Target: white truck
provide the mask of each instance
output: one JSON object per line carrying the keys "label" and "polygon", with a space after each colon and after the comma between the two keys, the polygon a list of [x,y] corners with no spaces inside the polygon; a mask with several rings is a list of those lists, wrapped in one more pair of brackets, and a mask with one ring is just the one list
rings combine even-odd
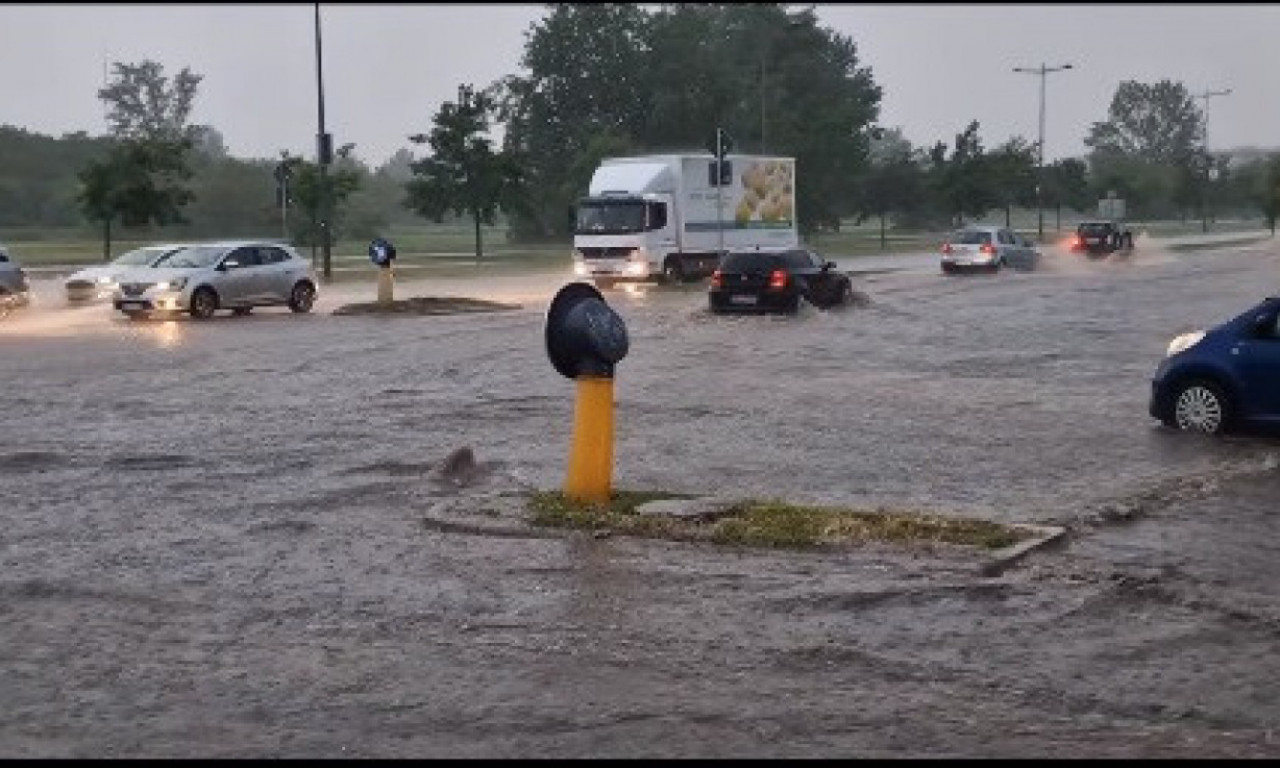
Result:
{"label": "white truck", "polygon": [[794,158],[727,154],[723,168],[708,154],[668,154],[604,159],[593,175],[587,194],[576,206],[573,248],[574,274],[605,288],[619,282],[680,282],[712,274],[723,252],[753,248],[795,248],[799,242],[795,212],[796,175]]}

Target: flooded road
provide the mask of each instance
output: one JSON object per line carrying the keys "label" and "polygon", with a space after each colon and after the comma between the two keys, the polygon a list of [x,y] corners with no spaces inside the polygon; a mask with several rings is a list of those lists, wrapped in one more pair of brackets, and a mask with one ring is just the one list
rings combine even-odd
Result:
{"label": "flooded road", "polygon": [[[712,317],[701,285],[606,292],[628,326],[632,353],[618,366],[614,486],[695,493],[732,492],[818,503],[874,504],[1069,527],[1068,541],[994,578],[943,552],[870,548],[836,554],[764,552],[614,538],[502,538],[427,531],[421,518],[441,500],[479,506],[523,488],[559,488],[567,462],[574,385],[554,373],[544,354],[542,312],[567,273],[397,283],[396,296],[461,296],[522,304],[520,311],[440,317],[332,317],[334,307],[374,298],[374,284],[325,289],[312,316],[260,309],[251,316],[131,324],[104,307],[61,308],[54,281],[36,282],[33,306],[0,322],[0,387],[6,403],[0,477],[0,754],[13,757],[189,757],[1280,756],[1280,601],[1276,594],[1280,440],[1260,435],[1205,440],[1159,428],[1146,412],[1150,376],[1173,335],[1221,322],[1276,290],[1280,247],[1269,243],[1176,253],[1145,242],[1130,261],[1090,262],[1051,252],[1039,272],[944,277],[924,258],[855,278],[863,305],[790,317]],[[440,482],[432,470],[460,446],[472,447],[484,473],[467,487]]]}

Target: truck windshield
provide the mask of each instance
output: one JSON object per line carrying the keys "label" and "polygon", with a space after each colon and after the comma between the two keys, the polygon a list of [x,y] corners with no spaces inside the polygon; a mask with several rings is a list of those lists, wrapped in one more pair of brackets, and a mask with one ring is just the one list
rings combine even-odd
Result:
{"label": "truck windshield", "polygon": [[645,209],[643,201],[584,201],[578,207],[576,221],[576,233],[581,234],[626,234],[645,231]]}

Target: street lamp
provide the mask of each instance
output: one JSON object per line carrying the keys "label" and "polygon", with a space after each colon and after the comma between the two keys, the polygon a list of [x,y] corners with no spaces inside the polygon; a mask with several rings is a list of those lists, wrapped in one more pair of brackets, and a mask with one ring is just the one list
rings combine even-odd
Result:
{"label": "street lamp", "polygon": [[1047,74],[1059,71],[1072,69],[1073,65],[1069,63],[1054,67],[1048,67],[1043,63],[1037,68],[1014,67],[1013,72],[1018,73],[1037,74],[1040,78],[1039,129],[1039,137],[1037,149],[1036,196],[1038,219],[1038,237],[1043,240],[1044,230],[1044,223],[1042,197],[1045,120],[1045,86]]}
{"label": "street lamp", "polygon": [[1206,159],[1204,205],[1202,211],[1202,232],[1208,232],[1209,210],[1211,202],[1212,184],[1213,178],[1211,174],[1213,170],[1213,163],[1209,148],[1209,99],[1216,96],[1222,96],[1232,94],[1232,88],[1218,91],[1207,91],[1194,97],[1204,100],[1204,123],[1203,150]]}
{"label": "street lamp", "polygon": [[322,72],[322,53],[320,19],[320,4],[316,1],[314,8],[316,67],[318,102],[317,162],[319,170],[319,198],[318,202],[323,264],[322,278],[328,283],[331,279],[331,247],[329,195],[327,169],[332,157],[332,137],[325,131],[324,112],[324,98]]}

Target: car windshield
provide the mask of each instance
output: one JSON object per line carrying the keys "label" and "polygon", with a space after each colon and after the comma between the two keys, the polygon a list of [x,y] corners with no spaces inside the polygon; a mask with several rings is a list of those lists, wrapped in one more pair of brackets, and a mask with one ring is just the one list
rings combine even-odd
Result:
{"label": "car windshield", "polygon": [[741,272],[769,270],[783,266],[783,261],[779,254],[770,252],[745,252],[741,253],[731,253],[726,256],[721,266],[722,271]]}
{"label": "car windshield", "polygon": [[641,232],[645,230],[645,211],[643,202],[631,201],[627,202],[617,201],[591,201],[580,204],[577,213],[577,234],[625,234]]}
{"label": "car windshield", "polygon": [[950,243],[954,244],[969,245],[981,245],[990,244],[992,239],[990,232],[983,230],[960,230],[953,233]]}
{"label": "car windshield", "polygon": [[228,250],[224,247],[220,246],[193,246],[179,249],[155,264],[155,267],[190,268],[209,267],[216,263],[221,256]]}
{"label": "car windshield", "polygon": [[167,249],[152,247],[145,247],[126,252],[113,260],[113,264],[124,266],[139,266],[148,265]]}

